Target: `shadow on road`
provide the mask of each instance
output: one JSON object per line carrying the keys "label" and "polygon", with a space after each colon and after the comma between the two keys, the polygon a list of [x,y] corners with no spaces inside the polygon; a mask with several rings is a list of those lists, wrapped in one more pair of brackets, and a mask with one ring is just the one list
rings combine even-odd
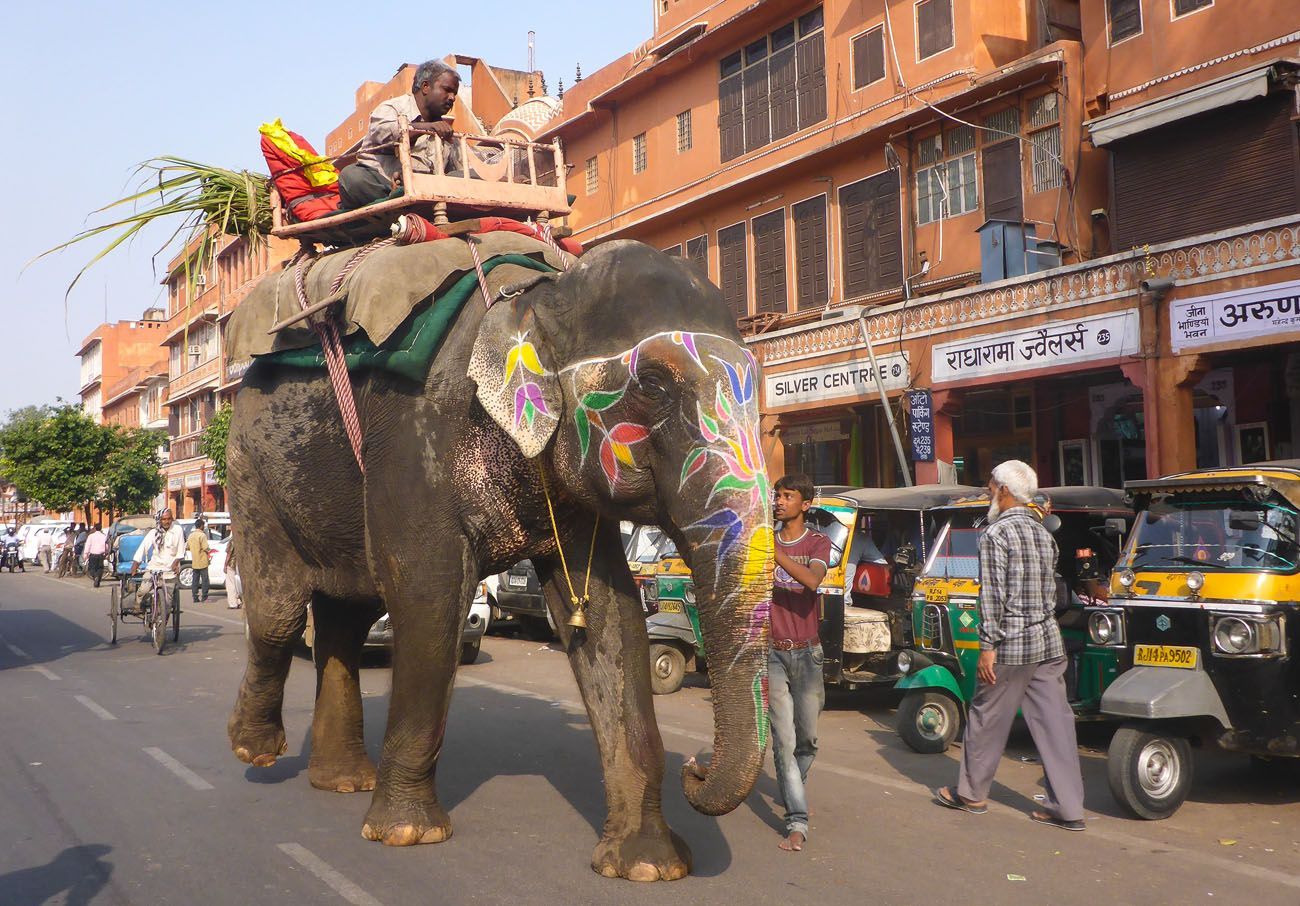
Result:
{"label": "shadow on road", "polygon": [[102,858],[112,851],[112,847],[101,844],[88,844],[66,848],[48,864],[34,868],[21,869],[0,876],[0,902],[10,906],[39,906],[63,894],[59,901],[67,906],[83,906],[90,903],[109,881],[114,867]]}
{"label": "shadow on road", "polygon": [[105,634],[101,635],[48,610],[22,610],[0,609],[0,635],[10,644],[20,644],[15,640],[20,639],[25,658],[16,655],[10,650],[0,647],[0,670],[20,668],[56,661],[72,653],[108,647],[107,634],[109,623],[106,603],[104,621]]}

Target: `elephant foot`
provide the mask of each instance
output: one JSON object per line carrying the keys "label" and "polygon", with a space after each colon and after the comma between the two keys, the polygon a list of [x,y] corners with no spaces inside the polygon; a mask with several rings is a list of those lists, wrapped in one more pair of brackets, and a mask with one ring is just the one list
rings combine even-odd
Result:
{"label": "elephant foot", "polygon": [[377,772],[374,764],[364,753],[357,757],[345,759],[317,759],[314,755],[308,762],[308,776],[312,787],[322,790],[344,793],[351,793],[361,791],[370,791],[375,789]]}
{"label": "elephant foot", "polygon": [[597,846],[592,856],[592,869],[607,878],[624,878],[632,881],[645,882],[663,880],[678,880],[688,875],[691,867],[691,854],[688,846],[678,835],[664,826],[661,834],[652,835],[644,831],[626,836],[606,835]]}
{"label": "elephant foot", "polygon": [[255,726],[245,720],[240,714],[236,713],[230,719],[228,726],[228,733],[234,753],[242,762],[258,767],[269,767],[275,764],[278,757],[287,751],[287,741],[285,732],[282,724]]}
{"label": "elephant foot", "polygon": [[443,842],[452,836],[451,819],[437,802],[415,803],[400,809],[376,798],[367,814],[363,824],[362,835],[365,839],[391,846],[405,846]]}

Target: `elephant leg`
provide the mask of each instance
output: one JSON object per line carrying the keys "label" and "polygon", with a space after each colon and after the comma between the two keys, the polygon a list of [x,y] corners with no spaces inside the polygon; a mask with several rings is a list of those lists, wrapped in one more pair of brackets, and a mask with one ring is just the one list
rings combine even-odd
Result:
{"label": "elephant leg", "polygon": [[451,820],[438,801],[435,782],[436,763],[442,746],[463,625],[477,580],[461,563],[442,564],[434,576],[401,576],[384,586],[394,633],[391,704],[376,788],[361,831],[364,838],[391,846],[441,842],[452,836]]}
{"label": "elephant leg", "polygon": [[347,793],[375,789],[376,769],[365,750],[362,701],[359,679],[361,653],[370,627],[382,612],[368,603],[338,600],[317,593],[313,598],[314,628],[313,654],[316,666],[317,686],[312,725],[312,750],[308,765],[309,780],[314,788]]}
{"label": "elephant leg", "polygon": [[[566,625],[572,611],[570,590],[559,563],[549,562],[549,576],[543,577],[547,602],[566,648],[596,738],[605,781],[607,816],[602,835],[592,857],[592,868],[601,875],[638,881],[675,880],[688,875],[692,858],[687,844],[668,827],[660,807],[665,758],[652,700],[645,620],[620,542],[617,526],[602,527],[593,559],[586,633]],[[565,550],[577,550],[590,543],[591,522],[572,529]],[[570,557],[571,578],[579,595],[586,577]]]}
{"label": "elephant leg", "polygon": [[306,584],[292,582],[288,575],[292,570],[282,565],[274,574],[258,561],[264,557],[249,544],[239,552],[248,571],[245,578],[244,595],[248,642],[247,664],[227,730],[233,751],[240,760],[258,767],[270,767],[287,748],[282,713],[285,683],[293,657],[293,648],[304,629],[311,593]]}

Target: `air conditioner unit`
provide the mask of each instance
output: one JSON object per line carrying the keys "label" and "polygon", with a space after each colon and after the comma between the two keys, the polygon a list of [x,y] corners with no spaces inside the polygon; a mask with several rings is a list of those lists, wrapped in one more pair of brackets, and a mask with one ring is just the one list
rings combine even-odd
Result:
{"label": "air conditioner unit", "polygon": [[189,355],[196,356],[201,354],[202,348],[200,345],[190,345],[186,348]]}
{"label": "air conditioner unit", "polygon": [[206,285],[206,275],[201,273],[194,276],[193,282],[197,286],[202,286]]}

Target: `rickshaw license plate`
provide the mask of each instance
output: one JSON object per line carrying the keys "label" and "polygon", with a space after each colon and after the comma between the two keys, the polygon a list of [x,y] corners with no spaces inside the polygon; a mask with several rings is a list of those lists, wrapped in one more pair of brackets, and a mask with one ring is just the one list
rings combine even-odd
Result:
{"label": "rickshaw license plate", "polygon": [[1134,666],[1150,666],[1194,669],[1198,662],[1198,649],[1194,647],[1146,645],[1136,645],[1134,652]]}
{"label": "rickshaw license plate", "polygon": [[660,599],[658,606],[659,611],[663,613],[683,613],[682,602],[669,599]]}
{"label": "rickshaw license plate", "polygon": [[947,589],[931,587],[926,589],[925,594],[925,599],[927,603],[947,603],[949,597]]}

